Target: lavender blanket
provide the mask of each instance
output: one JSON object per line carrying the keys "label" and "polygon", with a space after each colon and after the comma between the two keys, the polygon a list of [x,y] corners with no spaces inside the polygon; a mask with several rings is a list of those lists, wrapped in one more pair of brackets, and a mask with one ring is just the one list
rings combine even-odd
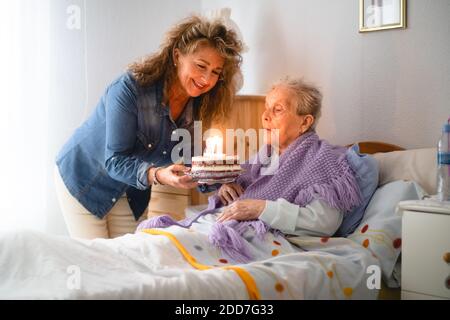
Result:
{"label": "lavender blanket", "polygon": [[[310,132],[299,137],[278,157],[270,153],[270,146],[264,146],[256,156],[243,166],[245,173],[238,177],[237,181],[245,190],[239,199],[261,199],[274,201],[281,198],[300,206],[305,206],[315,199],[320,199],[326,202],[332,207],[336,208],[345,213],[361,202],[360,191],[352,170],[345,157],[345,148],[331,145],[324,140],[320,140],[316,133]],[[246,262],[251,259],[242,236],[248,228],[253,228],[257,236],[263,237],[270,230],[269,226],[260,220],[246,221],[232,221],[221,223],[215,223],[208,238],[212,244],[221,248],[225,254],[238,261]],[[146,220],[139,225],[137,230],[175,225],[183,227],[189,227],[202,216],[213,213],[223,205],[216,194],[209,198],[208,208],[194,217],[177,222],[167,215],[161,216]]]}

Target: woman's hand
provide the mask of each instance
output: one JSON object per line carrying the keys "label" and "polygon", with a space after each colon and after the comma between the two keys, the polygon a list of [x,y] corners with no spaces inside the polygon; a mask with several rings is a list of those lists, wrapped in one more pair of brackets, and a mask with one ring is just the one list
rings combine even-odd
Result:
{"label": "woman's hand", "polygon": [[217,222],[224,222],[228,220],[236,220],[240,221],[245,220],[254,220],[259,218],[264,209],[266,204],[266,200],[247,199],[243,200],[239,200],[233,203],[226,208],[224,210],[219,216]]}
{"label": "woman's hand", "polygon": [[220,188],[217,195],[218,195],[223,205],[228,205],[232,203],[234,201],[238,199],[243,192],[244,191],[242,187],[239,184],[235,183],[229,183],[227,184],[223,184]]}
{"label": "woman's hand", "polygon": [[[156,178],[161,184],[168,185],[178,188],[189,189],[194,188],[199,184],[193,181],[191,176],[185,174],[191,169],[180,164],[175,164],[169,166],[165,168],[160,168],[156,173]],[[156,168],[151,168],[149,171],[149,175],[151,175],[153,180],[153,171],[150,170],[156,170]]]}

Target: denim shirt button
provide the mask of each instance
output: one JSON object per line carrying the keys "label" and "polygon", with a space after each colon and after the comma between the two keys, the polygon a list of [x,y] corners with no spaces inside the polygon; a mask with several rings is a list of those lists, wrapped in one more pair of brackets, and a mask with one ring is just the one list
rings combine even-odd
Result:
{"label": "denim shirt button", "polygon": [[165,156],[167,152],[165,151],[163,151],[163,153]]}
{"label": "denim shirt button", "polygon": [[152,148],[152,144],[148,144],[148,148]]}
{"label": "denim shirt button", "polygon": [[176,130],[174,130],[173,132],[172,130],[172,135],[175,135],[176,134]]}
{"label": "denim shirt button", "polygon": [[112,202],[116,202],[116,198],[112,198]]}

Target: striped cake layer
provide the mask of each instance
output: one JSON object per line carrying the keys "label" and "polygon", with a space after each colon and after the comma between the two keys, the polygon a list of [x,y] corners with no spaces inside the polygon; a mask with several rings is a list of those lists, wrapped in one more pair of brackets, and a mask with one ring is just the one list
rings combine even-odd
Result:
{"label": "striped cake layer", "polygon": [[230,178],[234,178],[238,176],[242,171],[232,171],[212,172],[204,172],[206,171],[200,172],[192,172],[191,170],[190,175],[195,179],[215,179]]}
{"label": "striped cake layer", "polygon": [[239,163],[239,156],[212,155],[214,156],[200,156],[192,158],[192,166],[189,174],[196,180],[200,182],[223,183],[231,182],[242,173],[242,169]]}

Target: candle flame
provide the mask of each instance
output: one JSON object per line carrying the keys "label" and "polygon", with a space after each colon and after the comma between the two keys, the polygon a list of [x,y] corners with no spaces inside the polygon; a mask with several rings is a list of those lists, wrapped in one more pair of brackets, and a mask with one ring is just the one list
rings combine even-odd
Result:
{"label": "candle flame", "polygon": [[204,156],[211,157],[218,155],[223,155],[223,142],[222,137],[218,136],[213,136],[206,139],[206,148],[204,154]]}

